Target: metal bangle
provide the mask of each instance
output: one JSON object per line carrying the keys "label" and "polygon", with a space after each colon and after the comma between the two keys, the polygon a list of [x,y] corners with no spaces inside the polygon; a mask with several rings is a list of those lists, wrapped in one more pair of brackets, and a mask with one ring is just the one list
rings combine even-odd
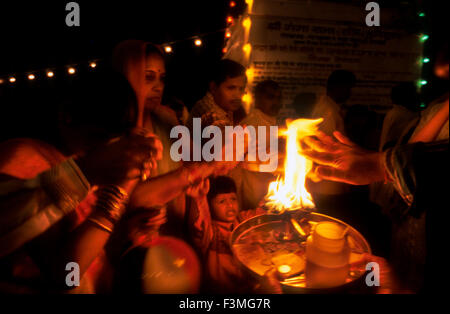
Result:
{"label": "metal bangle", "polygon": [[113,230],[96,219],[92,218],[88,218],[87,220],[91,222],[101,229],[110,233],[112,233]]}
{"label": "metal bangle", "polygon": [[121,217],[125,209],[128,198],[128,194],[121,188],[117,186],[113,185],[109,185],[101,188],[96,192],[98,197],[96,207],[101,210],[105,218],[109,220],[113,223],[116,223]]}

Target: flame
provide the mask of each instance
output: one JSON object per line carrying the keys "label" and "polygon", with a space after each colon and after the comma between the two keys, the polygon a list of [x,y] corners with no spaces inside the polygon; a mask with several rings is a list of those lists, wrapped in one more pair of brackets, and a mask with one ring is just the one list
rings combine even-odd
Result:
{"label": "flame", "polygon": [[316,120],[304,119],[298,119],[291,122],[287,122],[287,130],[282,130],[281,135],[286,136],[286,156],[284,166],[284,176],[270,183],[266,197],[266,207],[277,212],[281,212],[298,208],[315,208],[311,194],[306,190],[305,183],[307,175],[312,168],[312,162],[301,155],[302,149],[300,145],[300,140],[305,137],[314,135],[318,129],[318,125],[324,120],[321,118]]}

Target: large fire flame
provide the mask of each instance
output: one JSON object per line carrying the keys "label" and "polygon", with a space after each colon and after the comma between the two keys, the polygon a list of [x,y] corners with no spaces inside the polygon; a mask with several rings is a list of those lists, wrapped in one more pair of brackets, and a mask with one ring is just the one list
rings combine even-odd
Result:
{"label": "large fire flame", "polygon": [[284,177],[279,177],[277,180],[270,183],[266,197],[266,205],[270,210],[278,212],[300,208],[306,209],[315,207],[310,193],[306,190],[305,183],[307,175],[312,168],[312,162],[301,155],[302,149],[300,144],[300,140],[305,137],[314,135],[318,129],[318,125],[324,120],[321,118],[316,120],[304,119],[298,119],[287,123],[287,129],[282,131],[281,135],[286,136],[286,154],[284,166]]}

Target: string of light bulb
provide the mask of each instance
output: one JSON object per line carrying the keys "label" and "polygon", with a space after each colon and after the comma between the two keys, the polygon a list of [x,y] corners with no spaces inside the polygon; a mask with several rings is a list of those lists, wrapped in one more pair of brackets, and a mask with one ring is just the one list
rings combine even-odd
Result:
{"label": "string of light bulb", "polygon": [[[9,74],[0,75],[0,86],[7,82],[12,84],[16,83],[23,78],[25,80],[34,81],[42,77],[47,77],[47,79],[55,78],[56,74],[55,67],[37,70],[27,71],[25,73],[15,74]],[[194,47],[199,48],[204,45],[204,39],[208,36],[219,33],[225,33],[225,37],[227,38],[231,37],[231,33],[227,33],[225,28],[210,32],[201,34],[178,40],[167,42],[161,43],[160,45],[165,53],[169,55],[170,54],[174,53],[176,45],[185,42],[191,41]],[[82,62],[75,64],[71,64],[65,67],[66,74],[71,75],[76,75],[76,74],[80,68],[86,65],[86,62]],[[88,67],[92,70],[96,69],[101,59],[95,59],[87,62]]]}

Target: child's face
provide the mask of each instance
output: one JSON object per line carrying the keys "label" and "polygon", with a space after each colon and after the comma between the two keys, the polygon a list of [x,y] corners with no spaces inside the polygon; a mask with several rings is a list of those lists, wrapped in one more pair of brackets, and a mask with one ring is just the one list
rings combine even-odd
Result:
{"label": "child's face", "polygon": [[229,222],[233,222],[237,216],[239,211],[239,207],[236,193],[232,192],[233,193],[229,193],[219,194],[213,198],[211,202],[212,208],[215,218],[220,221]]}

